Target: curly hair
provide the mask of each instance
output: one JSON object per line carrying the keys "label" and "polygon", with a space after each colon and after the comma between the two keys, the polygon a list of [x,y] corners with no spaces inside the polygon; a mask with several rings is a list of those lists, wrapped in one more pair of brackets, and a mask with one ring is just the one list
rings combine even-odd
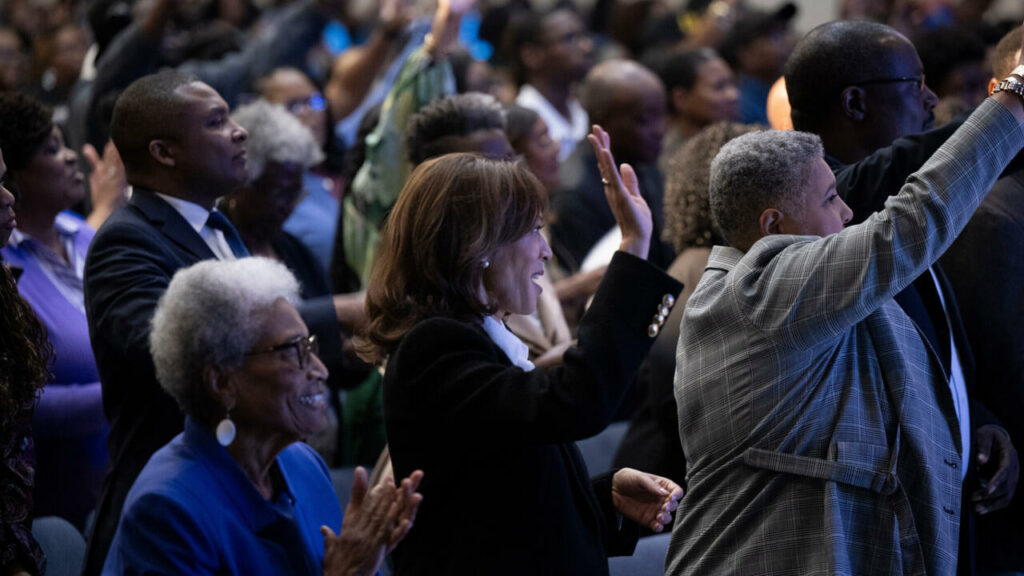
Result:
{"label": "curly hair", "polygon": [[232,119],[249,133],[246,141],[247,159],[247,169],[250,184],[261,176],[269,162],[302,164],[306,169],[323,161],[324,155],[310,130],[282,106],[273,104],[263,99],[259,99],[251,103],[238,107],[231,115]]}
{"label": "curly hair", "polygon": [[424,162],[412,172],[384,226],[377,259],[366,292],[366,308],[369,320],[366,330],[357,341],[357,351],[366,361],[381,364],[414,325],[430,317],[446,317],[468,322],[481,321],[484,316],[494,312],[494,305],[480,300],[485,261],[498,249],[516,241],[535,227],[545,208],[546,194],[542,185],[523,163],[489,159],[473,154],[461,153],[447,155]]}
{"label": "curly hair", "polygon": [[428,159],[452,152],[451,138],[466,136],[477,131],[506,129],[504,111],[500,103],[492,96],[480,93],[468,93],[455,95],[436,100],[423,108],[411,117],[406,132],[406,147],[411,164],[415,166]]}
{"label": "curly hair", "polygon": [[41,389],[51,379],[50,364],[54,351],[46,335],[46,330],[27,302],[19,295],[13,274],[0,260],[0,430],[7,431],[22,412],[31,406],[38,396]]}
{"label": "curly hair", "polygon": [[709,201],[712,215],[725,240],[732,246],[745,250],[759,238],[757,227],[758,217],[766,208],[791,209],[801,213],[800,196],[803,192],[802,186],[813,167],[814,160],[823,157],[822,141],[818,136],[807,132],[767,130],[737,137],[723,146],[712,162],[709,183]]}
{"label": "curly hair", "polygon": [[52,109],[32,97],[20,92],[0,92],[0,124],[3,128],[0,132],[0,147],[3,151],[8,171],[15,175],[27,166],[38,149],[50,135],[54,126]]}
{"label": "curly hair", "polygon": [[678,254],[691,247],[708,247],[726,242],[712,221],[708,196],[711,162],[725,143],[743,134],[766,129],[766,126],[724,122],[707,127],[689,140],[671,157],[666,173],[666,182],[664,194],[664,226],[661,239],[672,244]]}

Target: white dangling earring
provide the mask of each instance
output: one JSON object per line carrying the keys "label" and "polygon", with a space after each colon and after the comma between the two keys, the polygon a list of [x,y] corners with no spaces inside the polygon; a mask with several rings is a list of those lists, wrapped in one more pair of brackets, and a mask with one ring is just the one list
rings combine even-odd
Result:
{"label": "white dangling earring", "polygon": [[489,268],[490,264],[489,260],[487,260],[485,259],[482,264],[483,268],[485,269]]}
{"label": "white dangling earring", "polygon": [[236,427],[230,417],[230,413],[226,413],[225,418],[219,422],[216,428],[216,438],[219,444],[225,447],[229,446],[235,438],[237,432]]}

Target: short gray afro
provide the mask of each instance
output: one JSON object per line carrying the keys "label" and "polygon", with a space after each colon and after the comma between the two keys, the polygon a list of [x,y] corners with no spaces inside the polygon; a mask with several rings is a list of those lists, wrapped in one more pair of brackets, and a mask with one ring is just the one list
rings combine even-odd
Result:
{"label": "short gray afro", "polygon": [[247,159],[247,171],[250,184],[260,177],[269,162],[300,164],[307,168],[317,165],[323,161],[324,155],[310,130],[284,108],[279,105],[272,104],[265,100],[259,99],[250,104],[239,107],[232,114],[232,119],[249,133],[246,143]]}
{"label": "short gray afro", "polygon": [[258,339],[265,313],[279,298],[295,304],[299,301],[299,285],[292,273],[281,263],[267,258],[253,257],[230,261],[208,260],[178,271],[159,301],[153,318],[150,345],[158,379],[164,390],[176,400],[184,413],[205,421],[216,412],[203,389],[203,370],[207,365],[230,369],[241,365],[245,355]]}
{"label": "short gray afro", "polygon": [[709,186],[709,199],[712,215],[722,235],[730,245],[745,250],[759,238],[758,220],[764,209],[773,208],[801,213],[800,195],[814,160],[823,156],[823,147],[819,136],[805,132],[769,130],[742,135],[725,144],[712,162]]}

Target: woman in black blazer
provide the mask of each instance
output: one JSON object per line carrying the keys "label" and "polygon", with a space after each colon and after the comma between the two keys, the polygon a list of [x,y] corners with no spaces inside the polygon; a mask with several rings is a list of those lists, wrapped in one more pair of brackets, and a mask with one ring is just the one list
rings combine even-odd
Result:
{"label": "woman in black blazer", "polygon": [[683,491],[672,481],[626,468],[590,480],[574,441],[594,435],[608,424],[682,286],[645,261],[652,226],[650,212],[640,195],[632,169],[625,165],[621,177],[611,157],[606,134],[597,127],[590,139],[597,152],[608,200],[623,232],[623,242],[578,330],[579,345],[565,353],[563,367],[533,370],[525,348],[500,321],[507,315],[532,313],[540,288],[534,283],[551,253],[540,231],[545,200],[542,187],[523,165],[456,153],[426,162],[413,172],[387,222],[366,297],[370,324],[361,350],[367,358],[387,366],[384,382],[385,421],[395,473],[403,476],[417,468],[426,472],[420,489],[424,497],[414,529],[394,553],[396,574],[607,574],[607,555],[631,554],[639,523],[661,532]]}

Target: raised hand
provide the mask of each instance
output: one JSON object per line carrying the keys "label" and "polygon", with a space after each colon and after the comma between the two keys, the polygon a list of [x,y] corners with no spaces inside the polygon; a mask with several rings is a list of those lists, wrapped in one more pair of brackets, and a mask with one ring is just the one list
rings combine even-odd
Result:
{"label": "raised hand", "polygon": [[91,167],[90,181],[90,194],[92,209],[87,221],[93,229],[97,229],[113,211],[127,202],[127,191],[128,187],[125,169],[118,151],[111,140],[105,145],[102,158],[91,144],[84,144],[83,153]]}
{"label": "raised hand", "polygon": [[671,521],[672,512],[677,509],[679,501],[683,495],[683,489],[670,479],[629,468],[622,468],[613,476],[612,487],[612,502],[616,509],[625,516],[657,533],[661,532]]}
{"label": "raised hand", "polygon": [[450,47],[457,37],[462,16],[475,6],[476,0],[439,0],[432,24],[431,33],[427,40],[428,50],[432,58],[436,60],[446,57]]}
{"label": "raised hand", "polygon": [[597,159],[606,197],[614,217],[622,232],[621,250],[646,260],[649,249],[653,226],[651,211],[643,197],[640,195],[637,177],[632,167],[628,164],[621,164],[621,172],[616,167],[610,147],[609,135],[599,126],[594,124],[592,133],[587,137],[593,147]]}

